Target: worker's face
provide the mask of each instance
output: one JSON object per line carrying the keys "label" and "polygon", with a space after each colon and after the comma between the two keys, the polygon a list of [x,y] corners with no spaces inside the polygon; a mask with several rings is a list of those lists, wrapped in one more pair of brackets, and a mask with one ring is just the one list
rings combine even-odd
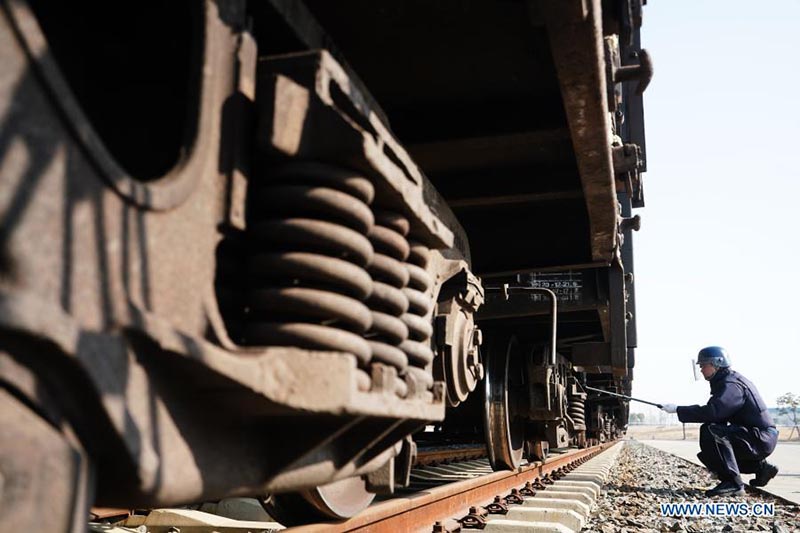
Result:
{"label": "worker's face", "polygon": [[716,372],[717,369],[710,363],[702,363],[699,365],[702,374],[706,380],[710,380]]}

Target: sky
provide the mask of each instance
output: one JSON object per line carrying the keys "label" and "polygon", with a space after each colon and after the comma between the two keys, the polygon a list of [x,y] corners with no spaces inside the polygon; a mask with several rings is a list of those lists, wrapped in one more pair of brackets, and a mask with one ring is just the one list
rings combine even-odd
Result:
{"label": "sky", "polygon": [[[656,73],[644,96],[648,171],[644,177],[646,207],[636,211],[642,216],[642,229],[634,237],[638,345],[632,395],[657,402],[683,405],[706,402],[709,394],[707,382],[693,380],[690,361],[704,345],[723,345],[732,357],[732,366],[754,382],[769,406],[775,406],[777,397],[786,392],[800,393],[800,202],[800,0],[777,0],[761,3],[727,0],[649,0],[644,12],[641,44],[651,53]],[[632,412],[642,412],[638,404],[631,404]]]}

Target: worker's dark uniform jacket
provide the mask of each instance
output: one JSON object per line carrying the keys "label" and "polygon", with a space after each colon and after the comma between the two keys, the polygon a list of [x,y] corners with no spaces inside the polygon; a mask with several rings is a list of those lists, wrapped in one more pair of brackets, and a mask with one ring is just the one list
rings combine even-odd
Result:
{"label": "worker's dark uniform jacket", "polygon": [[741,483],[740,473],[755,473],[764,459],[773,452],[777,443],[778,433],[765,405],[755,386],[741,374],[722,367],[710,378],[711,398],[705,406],[677,406],[677,415],[681,422],[702,423],[700,434],[700,451],[698,458],[723,481],[729,480]]}

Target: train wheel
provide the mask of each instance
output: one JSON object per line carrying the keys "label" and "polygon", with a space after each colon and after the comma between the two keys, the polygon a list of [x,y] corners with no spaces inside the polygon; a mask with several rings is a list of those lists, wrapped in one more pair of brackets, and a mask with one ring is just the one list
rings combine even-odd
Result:
{"label": "train wheel", "polygon": [[521,394],[525,395],[524,362],[524,354],[515,336],[502,336],[494,339],[489,348],[485,384],[485,430],[490,462],[494,470],[515,469],[520,465],[523,456],[525,429],[525,420],[519,415],[517,406]]}
{"label": "train wheel", "polygon": [[264,502],[264,506],[269,514],[284,525],[291,526],[315,522],[321,520],[343,520],[354,516],[366,508],[373,501],[375,494],[367,491],[363,480],[359,477],[352,477],[322,486],[295,493],[273,495],[268,501]]}

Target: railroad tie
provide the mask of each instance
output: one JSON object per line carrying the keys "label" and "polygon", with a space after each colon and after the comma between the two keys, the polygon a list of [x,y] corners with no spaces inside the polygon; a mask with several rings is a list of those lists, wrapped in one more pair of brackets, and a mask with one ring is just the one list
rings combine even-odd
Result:
{"label": "railroad tie", "polygon": [[603,453],[584,462],[542,490],[537,490],[534,496],[525,496],[521,505],[510,505],[506,515],[490,515],[484,529],[485,533],[496,533],[534,531],[561,533],[578,532],[584,527],[592,507],[597,500],[622,447],[617,444],[608,449]]}

